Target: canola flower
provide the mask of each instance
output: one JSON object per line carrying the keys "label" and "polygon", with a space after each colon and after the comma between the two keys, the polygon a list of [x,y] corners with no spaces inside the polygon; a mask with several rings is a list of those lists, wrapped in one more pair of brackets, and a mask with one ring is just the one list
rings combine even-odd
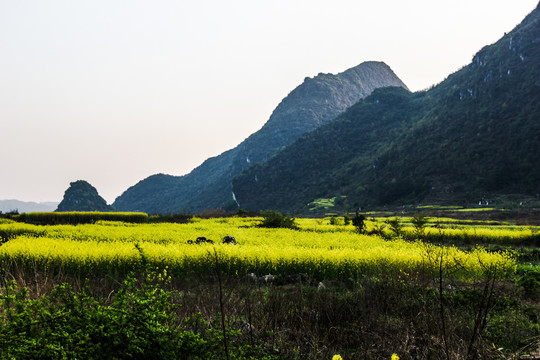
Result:
{"label": "canola flower", "polygon": [[401,358],[395,353],[394,352],[391,356],[391,360],[398,360]]}
{"label": "canola flower", "polygon": [[337,354],[333,356],[332,359],[333,360],[342,360],[344,359],[340,356],[342,355]]}
{"label": "canola flower", "polygon": [[[466,279],[480,275],[489,268],[510,272],[516,264],[512,258],[504,254],[489,253],[482,249],[466,252],[453,248],[442,248],[420,242],[409,242],[402,240],[386,241],[379,237],[356,234],[352,226],[329,227],[312,219],[300,219],[300,232],[284,229],[267,229],[253,227],[261,220],[256,218],[229,218],[225,219],[196,219],[188,224],[127,224],[115,222],[103,222],[92,225],[35,226],[26,224],[0,224],[0,231],[11,232],[15,236],[0,247],[0,260],[5,263],[35,265],[46,268],[100,271],[126,271],[141,265],[142,255],[155,266],[164,267],[168,266],[171,274],[204,274],[213,271],[214,261],[211,255],[216,251],[224,271],[231,273],[279,274],[306,273],[316,278],[335,279],[355,278],[366,275],[397,274],[401,275],[435,270],[439,265],[438,256],[444,256],[444,266],[450,269],[457,269],[454,276]],[[215,245],[191,245],[186,242],[201,236],[214,240]],[[239,244],[235,246],[219,243],[227,235],[235,236]]]}
{"label": "canola flower", "polygon": [[[536,241],[540,236],[540,227],[534,226],[520,226],[505,224],[498,224],[491,221],[484,221],[479,224],[477,220],[473,225],[471,220],[460,220],[445,218],[427,218],[428,224],[422,229],[424,238],[436,242],[444,242],[450,244],[455,242],[478,243],[513,244],[518,244],[524,241]],[[417,235],[417,231],[411,224],[411,218],[404,217],[399,219],[402,235],[406,237],[413,238]],[[368,231],[372,230],[378,226],[384,228],[383,232],[387,235],[393,235],[385,222],[389,218],[380,218],[373,221],[367,221]]]}

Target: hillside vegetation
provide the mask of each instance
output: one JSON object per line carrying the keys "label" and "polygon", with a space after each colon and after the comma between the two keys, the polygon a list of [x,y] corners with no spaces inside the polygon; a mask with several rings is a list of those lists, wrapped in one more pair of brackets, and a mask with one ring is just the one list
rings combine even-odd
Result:
{"label": "hillside vegetation", "polygon": [[159,213],[196,212],[204,209],[224,207],[237,208],[232,193],[231,179],[252,164],[262,163],[307,132],[327,123],[360,99],[368,95],[376,88],[388,86],[405,86],[387,65],[381,62],[366,62],[339,74],[320,74],[312,78],[307,78],[276,107],[266,124],[236,147],[208,160],[188,174],[180,177],[160,174],[151,176],[128,189],[112,204],[118,211],[143,211],[149,213]]}
{"label": "hillside vegetation", "polygon": [[89,183],[83,180],[79,180],[70,183],[70,187],[66,190],[62,201],[58,205],[57,209],[55,211],[59,212],[80,211],[112,211],[112,209],[98,193],[96,189]]}
{"label": "hillside vegetation", "polygon": [[425,202],[440,203],[469,203],[488,202],[498,196],[511,194],[525,199],[534,199],[540,192],[540,145],[540,9],[535,9],[522,23],[496,43],[480,50],[474,57],[472,63],[453,74],[440,84],[427,91],[412,93],[400,88],[379,89],[347,110],[334,121],[306,135],[264,164],[252,167],[233,180],[233,188],[241,207],[254,210],[269,209],[307,213],[312,203],[326,199],[337,199],[335,209],[348,209],[361,207]]}

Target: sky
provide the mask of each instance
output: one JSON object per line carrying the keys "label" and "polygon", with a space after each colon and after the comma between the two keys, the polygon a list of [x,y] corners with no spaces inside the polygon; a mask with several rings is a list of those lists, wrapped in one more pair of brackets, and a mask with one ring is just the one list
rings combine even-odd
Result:
{"label": "sky", "polygon": [[184,175],[207,159],[234,147],[263,126],[281,100],[306,78],[322,73],[338,73],[366,61],[385,61],[412,91],[428,88],[469,63],[475,53],[513,29],[538,4],[538,0],[464,0],[444,1],[422,0],[332,0],[192,0],[96,0],[88,1],[58,0],[0,0],[0,144],[2,151],[0,170],[0,199],[16,199],[26,201],[60,201],[71,181],[86,180],[110,203],[126,189],[152,174]]}

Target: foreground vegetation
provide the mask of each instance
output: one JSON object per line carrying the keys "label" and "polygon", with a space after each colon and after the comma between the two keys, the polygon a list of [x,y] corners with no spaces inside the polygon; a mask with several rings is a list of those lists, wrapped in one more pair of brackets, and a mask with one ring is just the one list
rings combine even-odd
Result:
{"label": "foreground vegetation", "polygon": [[[0,347],[4,350],[0,358],[103,358],[272,359],[330,359],[337,353],[345,359],[367,359],[388,358],[395,353],[402,359],[435,358],[505,358],[533,352],[538,348],[539,324],[540,273],[534,253],[536,227],[517,227],[510,224],[476,223],[416,215],[408,218],[364,218],[361,226],[356,218],[298,219],[283,217],[285,228],[271,218],[194,218],[185,224],[140,224],[100,220],[94,224],[41,226],[0,219],[0,257],[2,285],[0,289]],[[222,242],[228,236],[234,236],[236,244]]]}

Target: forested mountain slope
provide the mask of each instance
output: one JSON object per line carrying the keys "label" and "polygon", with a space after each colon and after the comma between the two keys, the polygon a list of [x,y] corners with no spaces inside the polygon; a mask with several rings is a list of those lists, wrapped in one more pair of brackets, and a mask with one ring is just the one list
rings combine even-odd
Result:
{"label": "forested mountain slope", "polygon": [[96,189],[89,183],[83,180],[78,180],[74,182],[71,182],[69,187],[65,192],[63,199],[58,205],[57,209],[55,211],[61,212],[72,211],[112,211],[112,209],[98,193]]}
{"label": "forested mountain slope", "polygon": [[292,212],[308,212],[314,201],[322,198],[338,200],[338,208],[348,209],[372,205],[430,202],[477,202],[482,199],[505,194],[520,194],[534,196],[540,192],[540,77],[540,11],[538,7],[519,25],[496,43],[485,47],[476,54],[470,64],[450,76],[440,84],[425,92],[411,93],[403,89],[381,89],[354,105],[332,122],[304,136],[264,164],[252,167],[233,180],[233,188],[241,207],[249,209],[275,209]]}
{"label": "forested mountain slope", "polygon": [[115,209],[123,211],[143,211],[149,213],[195,212],[205,209],[223,207],[236,207],[233,197],[231,181],[233,177],[239,174],[251,164],[262,163],[307,132],[327,123],[360,99],[368,95],[376,88],[388,86],[405,86],[387,65],[381,62],[366,62],[339,74],[320,74],[313,78],[307,78],[282,101],[273,112],[266,124],[235,148],[207,160],[201,165],[185,176],[173,176],[160,174],[151,176],[126,190],[113,204]]}

